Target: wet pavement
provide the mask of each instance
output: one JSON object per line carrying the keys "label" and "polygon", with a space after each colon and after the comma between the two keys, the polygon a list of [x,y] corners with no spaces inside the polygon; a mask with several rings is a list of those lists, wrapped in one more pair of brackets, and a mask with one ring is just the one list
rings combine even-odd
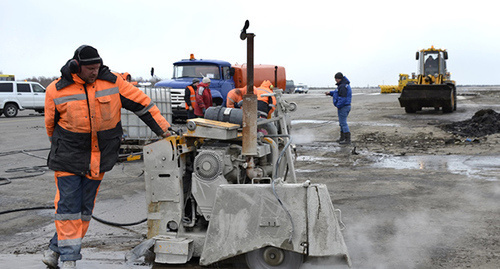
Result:
{"label": "wet pavement", "polygon": [[420,170],[447,171],[454,174],[461,175],[474,179],[492,181],[499,181],[500,177],[500,156],[484,156],[462,155],[424,155],[422,156],[385,156],[373,157],[377,159],[372,166],[376,168],[410,169],[415,170]]}

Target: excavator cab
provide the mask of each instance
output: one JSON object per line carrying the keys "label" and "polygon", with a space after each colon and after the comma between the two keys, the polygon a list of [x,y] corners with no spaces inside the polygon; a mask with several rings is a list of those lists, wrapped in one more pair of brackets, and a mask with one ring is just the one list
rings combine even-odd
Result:
{"label": "excavator cab", "polygon": [[450,79],[450,75],[447,69],[446,62],[448,58],[448,54],[446,50],[440,49],[436,49],[432,46],[431,48],[417,51],[415,60],[419,60],[419,74],[416,83],[409,84],[404,87],[399,98],[400,105],[405,108],[406,113],[414,113],[421,110],[424,107],[432,107],[436,110],[442,109],[444,113],[449,113],[456,110],[456,91],[455,82]]}

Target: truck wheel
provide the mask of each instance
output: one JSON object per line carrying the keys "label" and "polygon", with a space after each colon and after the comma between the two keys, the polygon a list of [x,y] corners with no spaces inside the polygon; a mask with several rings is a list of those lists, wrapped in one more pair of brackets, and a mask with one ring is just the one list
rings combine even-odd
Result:
{"label": "truck wheel", "polygon": [[298,269],[302,265],[303,261],[303,255],[298,253],[274,247],[269,246],[255,250],[250,252],[245,255],[247,266],[251,269]]}
{"label": "truck wheel", "polygon": [[5,105],[3,111],[6,117],[14,117],[16,116],[18,112],[18,108],[17,105],[10,103]]}

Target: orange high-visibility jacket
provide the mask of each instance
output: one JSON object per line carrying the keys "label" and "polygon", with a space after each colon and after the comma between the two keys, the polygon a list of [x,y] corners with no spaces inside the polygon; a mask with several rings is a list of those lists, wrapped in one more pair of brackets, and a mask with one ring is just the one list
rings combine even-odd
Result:
{"label": "orange high-visibility jacket", "polygon": [[[192,86],[195,86],[191,84],[186,87],[189,91],[189,100],[194,110],[196,106],[196,96],[194,87]],[[186,110],[189,110],[189,107],[187,102],[185,102],[185,106]],[[185,97],[185,101],[187,101],[186,99]],[[187,91],[186,92],[187,94]]]}
{"label": "orange high-visibility jacket", "polygon": [[243,96],[246,94],[247,90],[246,86],[242,88],[236,88],[229,91],[226,98],[226,107],[231,108],[237,108],[239,107],[238,104],[242,99],[243,101]]}
{"label": "orange high-visibility jacket", "polygon": [[161,135],[168,130],[169,124],[148,96],[137,88],[120,77],[110,72],[108,67],[102,65],[97,79],[93,84],[87,84],[75,74],[70,73],[67,65],[61,69],[62,76],[47,87],[45,103],[45,124],[47,133],[51,142],[51,148],[47,163],[51,170],[69,172],[79,175],[89,175],[93,178],[97,178],[100,173],[111,170],[118,158],[120,144],[123,133],[121,123],[121,107],[132,111],[142,119],[157,135]]}
{"label": "orange high-visibility jacket", "polygon": [[275,110],[276,106],[276,99],[274,95],[272,96],[264,96],[262,95],[268,94],[272,94],[273,92],[270,86],[272,85],[269,80],[265,80],[256,90],[254,88],[254,92],[257,96],[258,104],[258,108],[260,111],[267,112],[268,114],[268,118],[270,118]]}

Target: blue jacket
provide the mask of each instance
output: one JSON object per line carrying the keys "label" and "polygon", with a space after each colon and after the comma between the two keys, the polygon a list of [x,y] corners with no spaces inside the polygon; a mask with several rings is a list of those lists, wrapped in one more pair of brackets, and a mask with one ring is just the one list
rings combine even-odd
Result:
{"label": "blue jacket", "polygon": [[333,97],[333,103],[335,107],[340,108],[345,107],[343,106],[351,105],[352,93],[352,91],[350,85],[350,81],[344,76],[342,80],[338,83],[336,85],[338,86],[336,90],[332,91],[329,92],[329,95]]}

